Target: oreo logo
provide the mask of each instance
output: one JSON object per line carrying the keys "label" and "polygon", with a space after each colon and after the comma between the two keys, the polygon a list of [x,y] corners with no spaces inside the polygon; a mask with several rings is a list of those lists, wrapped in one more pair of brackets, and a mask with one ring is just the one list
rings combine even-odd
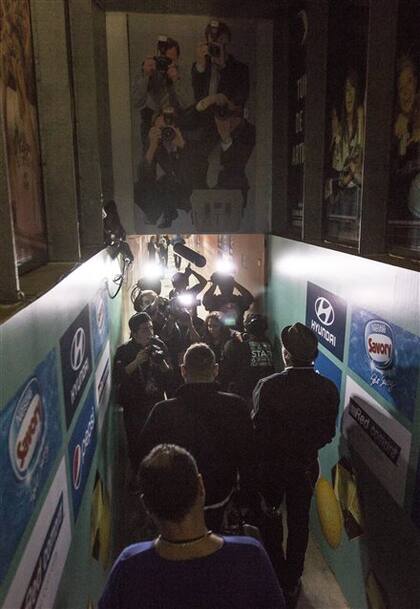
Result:
{"label": "oreo logo", "polygon": [[76,444],[73,454],[72,473],[73,486],[76,491],[80,486],[81,479],[82,475],[82,452],[80,444]]}
{"label": "oreo logo", "polygon": [[45,441],[46,430],[45,411],[43,403],[41,389],[38,380],[34,377],[28,383],[24,389],[18,401],[11,424],[9,432],[9,455],[13,470],[18,480],[25,480],[35,469],[40,459]]}
{"label": "oreo logo", "polygon": [[382,369],[386,369],[392,365],[394,352],[394,341],[392,329],[389,324],[380,320],[370,320],[365,327],[365,345],[366,353],[377,368]]}

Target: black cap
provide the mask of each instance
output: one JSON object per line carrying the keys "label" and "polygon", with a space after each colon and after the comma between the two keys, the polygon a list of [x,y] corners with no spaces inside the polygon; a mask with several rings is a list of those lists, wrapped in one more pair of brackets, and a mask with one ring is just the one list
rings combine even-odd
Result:
{"label": "black cap", "polygon": [[128,322],[130,330],[133,333],[137,332],[138,329],[140,325],[146,322],[152,322],[152,320],[150,316],[145,312],[138,312],[131,317]]}
{"label": "black cap", "polygon": [[298,322],[292,326],[286,326],[281,333],[281,340],[284,347],[294,359],[304,362],[311,362],[316,358],[318,347],[318,341],[314,332],[310,328]]}

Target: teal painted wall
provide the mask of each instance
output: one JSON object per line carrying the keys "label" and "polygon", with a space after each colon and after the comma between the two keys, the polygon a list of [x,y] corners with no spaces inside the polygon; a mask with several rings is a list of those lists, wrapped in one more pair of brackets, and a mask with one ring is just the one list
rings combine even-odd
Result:
{"label": "teal painted wall", "polygon": [[119,264],[103,251],[79,267],[47,293],[0,326],[0,434],[1,438],[0,461],[1,488],[0,519],[1,558],[0,563],[0,607],[17,607],[26,601],[28,607],[85,608],[96,601],[102,589],[107,570],[113,557],[113,539],[121,482],[114,466],[120,449],[119,440],[120,415],[112,405],[110,378],[112,356],[121,340],[122,296],[110,299],[107,286],[115,293],[113,280],[120,272]]}
{"label": "teal painted wall", "polygon": [[[319,452],[323,477],[332,482],[332,469],[343,455],[349,458],[355,471],[360,505],[363,519],[363,534],[350,539],[344,529],[338,549],[331,549],[322,534],[314,500],[311,515],[311,528],[352,609],[367,609],[366,580],[373,573],[387,608],[412,609],[420,607],[420,579],[418,575],[420,562],[419,493],[420,485],[417,473],[420,441],[420,390],[419,386],[420,348],[420,282],[420,273],[277,237],[270,237],[268,246],[269,274],[268,297],[268,313],[272,320],[272,330],[277,336],[283,326],[299,321],[305,323],[309,282],[343,300],[347,306],[343,356],[342,360],[320,344],[320,352],[342,372],[341,400],[337,434],[333,442]],[[371,362],[365,377],[362,364],[367,358],[362,338],[358,335],[360,323],[360,310],[370,312],[374,318],[386,321],[393,330],[394,367],[397,357],[399,362],[397,373],[402,378],[410,374],[411,397],[414,401],[413,411],[410,415],[408,390],[397,404],[378,389],[378,383],[371,385],[369,374],[377,374],[377,370]],[[356,436],[343,434],[343,412],[351,396],[362,397],[362,401],[386,427],[398,436],[401,449],[397,462],[393,464],[356,423]],[[401,389],[405,391],[409,385],[407,381]],[[413,501],[416,506],[416,516],[413,511]]]}

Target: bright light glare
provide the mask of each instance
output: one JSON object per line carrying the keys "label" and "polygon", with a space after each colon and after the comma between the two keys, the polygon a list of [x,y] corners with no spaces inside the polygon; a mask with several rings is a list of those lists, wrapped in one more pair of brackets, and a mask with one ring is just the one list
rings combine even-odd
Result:
{"label": "bright light glare", "polygon": [[194,298],[192,294],[187,293],[183,293],[178,296],[178,300],[181,305],[187,307],[187,306],[191,306],[194,302]]}
{"label": "bright light glare", "polygon": [[219,273],[229,275],[235,272],[235,266],[231,258],[225,255],[221,258],[218,259],[216,263],[216,271]]}
{"label": "bright light glare", "polygon": [[145,264],[142,270],[142,276],[146,279],[160,279],[163,275],[163,271],[162,266],[156,263],[148,263],[146,264]]}

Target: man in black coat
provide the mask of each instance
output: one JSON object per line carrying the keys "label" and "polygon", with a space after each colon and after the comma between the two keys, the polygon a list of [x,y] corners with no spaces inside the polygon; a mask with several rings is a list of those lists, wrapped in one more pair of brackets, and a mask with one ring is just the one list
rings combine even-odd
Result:
{"label": "man in black coat", "polygon": [[203,343],[197,343],[190,346],[186,351],[181,369],[185,384],[178,389],[174,398],[156,404],[145,425],[139,441],[141,457],[145,456],[155,446],[161,443],[174,443],[188,450],[195,458],[206,485],[206,500],[205,513],[208,527],[214,530],[220,530],[225,509],[236,485],[238,473],[244,503],[255,501],[255,463],[253,426],[245,401],[238,396],[221,392],[215,380],[218,372],[214,354],[210,348]]}
{"label": "man in black coat", "polygon": [[[319,475],[318,450],[333,439],[336,431],[336,420],[339,402],[339,394],[336,387],[330,380],[315,372],[313,363],[318,351],[318,341],[313,331],[299,322],[292,326],[286,326],[281,333],[283,359],[285,364],[285,370],[259,381],[254,391],[254,418],[258,460],[260,468],[260,489],[266,504],[264,523],[262,533],[266,547],[284,590],[290,601],[297,600],[308,540],[309,510],[314,487]],[[281,514],[279,508],[284,497],[286,501],[288,533],[286,557],[282,547],[283,534]]]}
{"label": "man in black coat", "polygon": [[118,347],[115,355],[113,377],[118,390],[118,403],[122,405],[124,410],[124,423],[126,431],[128,450],[133,473],[137,471],[139,463],[138,438],[145,422],[152,408],[156,402],[163,399],[165,390],[170,390],[173,372],[166,346],[154,333],[152,320],[146,312],[139,312],[132,316],[129,321],[131,337],[128,342]]}

